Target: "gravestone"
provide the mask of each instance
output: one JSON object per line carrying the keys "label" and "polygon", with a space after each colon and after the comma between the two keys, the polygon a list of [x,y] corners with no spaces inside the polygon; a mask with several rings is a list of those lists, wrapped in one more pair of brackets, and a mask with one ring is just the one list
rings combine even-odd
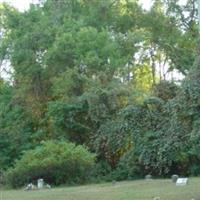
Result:
{"label": "gravestone", "polygon": [[145,180],[152,180],[152,175],[149,174],[145,176]]}
{"label": "gravestone", "polygon": [[31,183],[29,183],[24,190],[27,191],[36,190],[37,189],[35,185]]}
{"label": "gravestone", "polygon": [[173,183],[176,183],[177,179],[179,178],[179,176],[174,174],[175,175],[172,175],[171,179]]}
{"label": "gravestone", "polygon": [[184,186],[188,184],[188,178],[178,178],[176,182],[176,186]]}
{"label": "gravestone", "polygon": [[113,180],[112,183],[113,186],[117,185],[116,184],[116,180]]}
{"label": "gravestone", "polygon": [[37,184],[38,189],[43,189],[44,187],[44,180],[42,179],[38,179]]}

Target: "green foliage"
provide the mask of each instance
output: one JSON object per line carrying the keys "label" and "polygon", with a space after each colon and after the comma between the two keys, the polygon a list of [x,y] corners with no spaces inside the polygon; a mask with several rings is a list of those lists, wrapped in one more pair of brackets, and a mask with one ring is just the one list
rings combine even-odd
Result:
{"label": "green foliage", "polygon": [[16,162],[15,166],[7,171],[6,176],[7,183],[13,187],[19,187],[31,182],[33,182],[40,178],[42,178],[47,182],[51,184],[64,184],[81,183],[85,182],[88,178],[89,173],[93,164],[94,164],[95,155],[90,153],[89,151],[82,146],[75,146],[75,144],[64,142],[46,141],[40,146],[33,150],[26,151],[20,160]]}
{"label": "green foliage", "polygon": [[92,182],[96,182],[94,183],[98,182],[107,181],[112,181],[113,179],[112,173],[112,169],[110,165],[105,161],[102,160],[102,161],[97,162],[94,166],[91,172],[90,177],[91,177],[90,180]]}
{"label": "green foliage", "polygon": [[32,125],[28,119],[27,120],[25,112],[22,106],[16,104],[12,98],[13,91],[12,87],[7,84],[3,82],[0,82],[0,137],[0,147],[2,150],[0,153],[0,169],[6,169],[13,164],[14,160],[20,157],[22,151],[26,150],[33,146],[31,135],[32,131]]}
{"label": "green foliage", "polygon": [[131,138],[130,134],[128,134],[122,125],[122,121],[118,120],[112,121],[111,120],[106,122],[100,126],[98,131],[98,135],[96,135],[96,139],[94,141],[94,147],[96,150],[98,156],[102,159],[102,158],[106,160],[112,167],[115,167],[119,160],[122,155],[131,148],[132,145]]}
{"label": "green foliage", "polygon": [[56,139],[68,139],[75,142],[79,144],[82,144],[87,141],[88,136],[89,128],[86,123],[86,120],[84,114],[86,114],[87,108],[87,106],[83,104],[67,104],[63,102],[55,101],[53,102],[49,102],[47,114],[48,124],[48,128],[52,138]]}
{"label": "green foliage", "polygon": [[122,156],[116,168],[113,173],[114,179],[117,180],[129,180],[139,178],[145,175],[144,172],[139,164],[138,159],[137,161],[138,157],[135,153],[135,149],[133,147],[131,150],[126,153],[126,154]]}
{"label": "green foliage", "polygon": [[178,89],[178,86],[174,83],[172,82],[162,81],[161,82],[153,86],[152,93],[152,95],[157,97],[165,101],[167,101],[174,98],[177,95],[179,87]]}
{"label": "green foliage", "polygon": [[[42,158],[33,159],[37,164],[36,168],[19,168],[24,162],[31,161],[24,155],[11,172],[10,180],[15,186],[19,177],[23,176],[23,182],[38,178],[42,174],[48,178],[47,173],[51,171],[52,176],[50,181],[56,184],[65,182],[62,178],[70,179],[69,182],[82,182],[74,175],[71,179],[61,170],[63,174],[58,173],[61,166],[57,162],[53,147],[58,148],[55,144],[46,143],[34,151],[27,151],[36,147],[43,141],[56,140],[69,141],[77,144],[86,146],[97,155],[97,163],[93,173],[100,179],[129,179],[145,173],[151,173],[157,175],[164,175],[172,173],[189,173],[198,174],[197,166],[200,162],[199,133],[200,117],[199,113],[200,103],[199,59],[191,69],[195,56],[195,49],[198,38],[197,28],[195,20],[196,13],[193,1],[188,1],[187,6],[180,6],[177,1],[167,1],[155,0],[151,9],[147,11],[143,10],[137,1],[127,0],[79,0],[57,1],[47,0],[38,5],[33,5],[25,12],[20,12],[5,4],[1,4],[0,11],[0,64],[10,63],[10,82],[6,83],[0,78],[0,146],[2,150],[0,154],[0,169],[6,169],[13,165],[15,159],[20,159],[24,150],[32,158],[32,152],[39,152],[47,148],[49,153],[52,147],[52,166],[47,171],[43,168],[36,173]],[[179,87],[171,81],[167,81],[167,73],[174,69],[188,76]],[[25,175],[30,180],[25,180]]]}
{"label": "green foliage", "polygon": [[[200,152],[199,143],[199,124],[200,126],[199,119],[200,116],[199,113],[200,100],[199,91],[200,84],[199,79],[199,71],[200,61],[199,56],[198,56],[189,74],[183,83],[182,91],[180,93],[177,100],[177,104],[179,105],[179,113],[177,114],[177,118],[176,123],[179,123],[183,128],[178,132],[187,140],[183,142],[186,147],[185,154],[188,161],[187,165],[187,169],[190,168],[190,172],[194,174],[198,174],[199,172],[198,168],[196,167],[200,161],[199,152]],[[190,166],[189,162],[193,163]]]}
{"label": "green foliage", "polygon": [[[187,132],[187,130],[180,126],[179,121],[175,120],[176,112],[172,115],[172,112],[176,109],[174,100],[168,101],[167,103],[161,99],[152,97],[144,101],[146,102],[139,106],[130,106],[123,111],[122,114],[125,124],[128,128],[128,130],[132,135],[133,149],[130,151],[134,152],[134,157],[132,158],[136,161],[135,165],[139,167],[143,172],[148,173],[160,175],[166,175],[173,172],[182,173],[185,169],[185,167],[188,163],[188,159],[186,151],[188,147],[185,143],[185,139]],[[181,162],[183,168],[177,168],[180,164]]]}

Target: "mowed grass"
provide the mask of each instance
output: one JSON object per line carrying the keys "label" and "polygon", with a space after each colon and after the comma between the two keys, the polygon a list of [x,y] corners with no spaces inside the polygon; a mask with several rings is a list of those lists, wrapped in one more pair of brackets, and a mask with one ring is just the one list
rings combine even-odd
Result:
{"label": "mowed grass", "polygon": [[57,188],[48,190],[32,191],[27,192],[22,190],[5,190],[1,191],[0,200],[151,200],[155,199],[166,200],[200,200],[200,178],[190,178],[188,186],[176,186],[169,180],[155,180],[147,181],[143,180],[126,182],[117,182],[114,186],[112,183],[93,185],[73,187]]}

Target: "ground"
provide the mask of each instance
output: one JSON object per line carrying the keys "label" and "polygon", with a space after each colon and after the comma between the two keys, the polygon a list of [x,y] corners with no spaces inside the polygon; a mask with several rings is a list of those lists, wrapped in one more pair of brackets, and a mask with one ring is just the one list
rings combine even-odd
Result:
{"label": "ground", "polygon": [[48,190],[34,191],[12,190],[5,190],[1,191],[0,200],[200,200],[200,194],[199,190],[200,186],[200,178],[190,178],[188,186],[176,186],[169,180],[154,180],[144,181],[146,180],[123,182],[118,182],[114,185],[111,183],[84,186],[74,187],[57,188]]}

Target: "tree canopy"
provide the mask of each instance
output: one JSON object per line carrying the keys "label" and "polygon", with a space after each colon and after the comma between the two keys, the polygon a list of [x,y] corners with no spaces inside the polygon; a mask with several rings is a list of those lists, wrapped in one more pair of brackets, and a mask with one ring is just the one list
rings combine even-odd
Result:
{"label": "tree canopy", "polygon": [[[46,0],[36,5],[31,5],[29,10],[22,12],[6,4],[0,4],[0,62],[1,66],[0,93],[0,169],[5,170],[15,166],[16,159],[24,159],[23,155],[35,148],[45,141],[66,141],[87,147],[90,152],[96,153],[96,167],[94,171],[94,176],[114,176],[120,179],[137,177],[149,173],[157,175],[167,175],[173,173],[200,175],[199,140],[199,78],[198,37],[195,1],[188,1],[186,5],[181,5],[179,1],[154,0],[150,10],[144,10],[137,0],[66,0],[62,1]],[[175,77],[183,74],[186,78],[180,82],[176,82]],[[6,72],[10,80],[4,78]]]}

